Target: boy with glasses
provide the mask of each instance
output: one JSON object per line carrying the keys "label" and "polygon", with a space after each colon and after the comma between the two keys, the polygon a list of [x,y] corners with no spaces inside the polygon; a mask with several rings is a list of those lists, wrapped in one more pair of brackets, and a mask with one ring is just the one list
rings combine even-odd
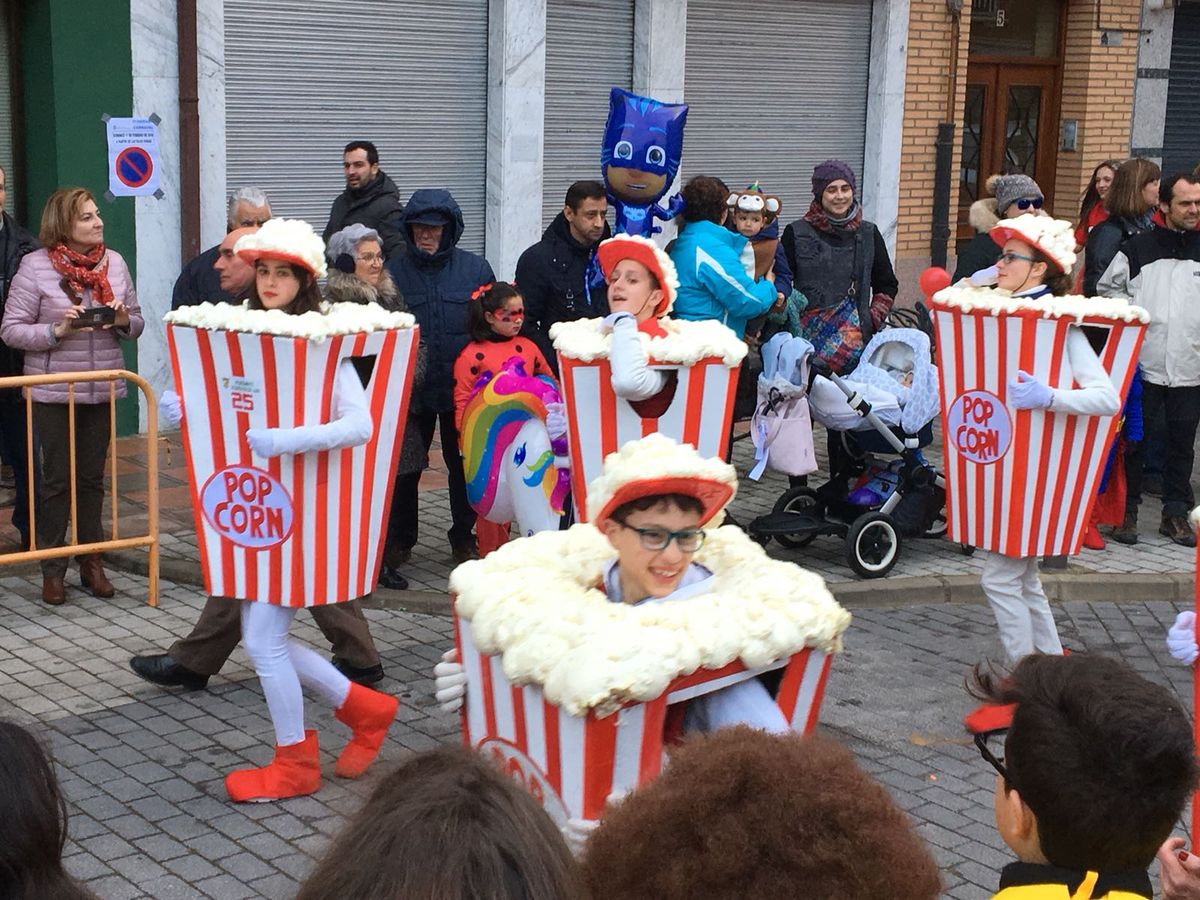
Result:
{"label": "boy with glasses", "polygon": [[[606,459],[603,473],[589,486],[588,497],[593,525],[607,537],[617,556],[605,565],[602,581],[597,586],[611,602],[636,604],[680,601],[714,591],[714,573],[692,559],[705,540],[705,525],[720,521],[722,512],[736,491],[736,470],[719,460],[703,459],[692,447],[680,445],[657,433],[625,446]],[[791,728],[764,684],[754,678],[691,700],[687,705],[681,725],[683,732],[702,731],[742,724],[773,732],[787,732]],[[455,650],[450,650],[435,669],[437,699],[445,711],[458,710],[465,696],[466,677]]]}
{"label": "boy with glasses", "polygon": [[1142,678],[1118,660],[1083,655],[1057,656],[1037,654],[1023,658],[1009,677],[1001,679],[977,672],[976,693],[993,704],[1016,704],[1011,725],[1002,743],[995,734],[975,736],[983,758],[998,772],[994,799],[997,829],[1020,860],[1003,868],[996,900],[1153,898],[1153,889],[1147,869],[1182,812],[1197,779],[1191,725],[1185,712],[1171,692]]}

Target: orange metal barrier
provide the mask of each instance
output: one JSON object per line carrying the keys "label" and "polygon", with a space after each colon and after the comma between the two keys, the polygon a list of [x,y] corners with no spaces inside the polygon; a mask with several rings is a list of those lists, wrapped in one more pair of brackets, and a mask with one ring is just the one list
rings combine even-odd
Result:
{"label": "orange metal barrier", "polygon": [[[68,384],[70,483],[70,541],[62,546],[42,549],[37,547],[33,426],[33,402],[27,391],[25,397],[29,506],[30,550],[0,554],[0,565],[137,547],[148,547],[148,604],[157,607],[159,591],[159,554],[157,427],[157,399],[148,382],[138,374],[127,370],[99,370],[87,372],[6,377],[0,378],[0,390],[54,384]],[[110,429],[111,535],[110,540],[78,544],[75,445],[75,384],[109,382]],[[116,416],[116,384],[118,380],[130,381],[143,393],[147,406],[147,535],[121,538],[119,527]]]}

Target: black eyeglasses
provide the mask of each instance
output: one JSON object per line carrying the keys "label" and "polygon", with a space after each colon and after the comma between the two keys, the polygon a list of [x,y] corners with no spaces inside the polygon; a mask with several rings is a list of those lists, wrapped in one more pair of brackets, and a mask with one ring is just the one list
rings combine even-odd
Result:
{"label": "black eyeglasses", "polygon": [[974,734],[974,742],[984,760],[988,762],[997,772],[1008,786],[1012,787],[1012,781],[1005,765],[1003,757],[998,757],[987,747],[987,742],[990,737],[999,732],[986,732]]}
{"label": "black eyeglasses", "polygon": [[1038,261],[1032,257],[1016,253],[1010,251],[1002,253],[999,259],[1007,264],[1010,264],[1017,260],[1033,263]]}
{"label": "black eyeglasses", "polygon": [[1027,199],[1029,198],[1021,198],[1016,201],[1017,207],[1022,210],[1026,210],[1030,208],[1041,209],[1044,203],[1043,199],[1039,198]]}
{"label": "black eyeglasses", "polygon": [[628,525],[622,522],[618,522],[619,526],[638,533],[642,548],[652,551],[664,551],[672,541],[676,541],[681,552],[686,553],[694,553],[703,545],[706,533],[701,529],[687,529],[679,531],[672,531],[661,528],[640,528]]}

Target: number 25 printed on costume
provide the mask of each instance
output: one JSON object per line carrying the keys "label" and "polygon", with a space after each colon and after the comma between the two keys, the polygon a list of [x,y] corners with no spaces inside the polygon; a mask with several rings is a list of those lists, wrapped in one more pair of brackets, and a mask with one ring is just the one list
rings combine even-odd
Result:
{"label": "number 25 printed on costume", "polygon": [[[304,316],[276,317],[277,333],[250,333],[246,312],[255,317],[254,329],[263,331],[269,314],[227,304],[204,304],[189,309],[187,324],[169,323],[168,338],[175,381],[186,412],[182,425],[207,594],[291,606],[312,606],[342,602],[369,594],[375,589],[384,529],[392,496],[393,475],[407,414],[419,333],[408,313],[379,313],[375,322],[366,306],[337,304],[332,314],[318,317],[321,324],[334,323],[338,333],[306,333]],[[291,428],[329,423],[335,373],[343,358],[373,359],[365,392],[374,429],[368,443],[339,450],[256,458],[245,439],[249,428]]]}

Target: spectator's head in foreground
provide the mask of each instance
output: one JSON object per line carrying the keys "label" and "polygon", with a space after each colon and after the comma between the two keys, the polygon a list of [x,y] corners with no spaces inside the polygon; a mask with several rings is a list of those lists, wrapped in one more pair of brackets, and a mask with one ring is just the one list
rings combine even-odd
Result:
{"label": "spectator's head in foreground", "polygon": [[595,896],[612,900],[720,900],[751,897],[761,900],[791,900],[796,897],[833,898],[840,900],[933,900],[941,889],[936,864],[904,814],[885,791],[861,769],[848,749],[826,737],[770,734],[740,726],[685,740],[675,751],[663,775],[610,810],[585,847],[584,874]]}
{"label": "spectator's head in foreground", "polygon": [[397,900],[557,900],[586,897],[577,867],[555,824],[537,802],[489,761],[471,750],[446,747],[413,757],[382,780],[360,811],[347,823],[301,891],[296,900]]}
{"label": "spectator's head in foreground", "polygon": [[1148,681],[1117,660],[1085,655],[1055,656],[1036,654],[1022,658],[1010,676],[1001,679],[981,673],[976,676],[979,693],[991,702],[1017,704],[1003,747],[1003,758],[997,753],[984,754],[997,770],[995,801],[997,827],[1006,843],[1022,861],[1084,871],[1111,872],[1146,869],[1181,814],[1197,779],[1191,725],[1183,708],[1169,690]]}
{"label": "spectator's head in foreground", "polygon": [[67,836],[67,807],[58,785],[52,762],[35,737],[26,729],[12,722],[0,720],[0,820],[3,824],[3,838],[0,842],[0,896],[8,900],[94,900],[94,895],[81,887],[65,871],[62,864],[62,853]]}

